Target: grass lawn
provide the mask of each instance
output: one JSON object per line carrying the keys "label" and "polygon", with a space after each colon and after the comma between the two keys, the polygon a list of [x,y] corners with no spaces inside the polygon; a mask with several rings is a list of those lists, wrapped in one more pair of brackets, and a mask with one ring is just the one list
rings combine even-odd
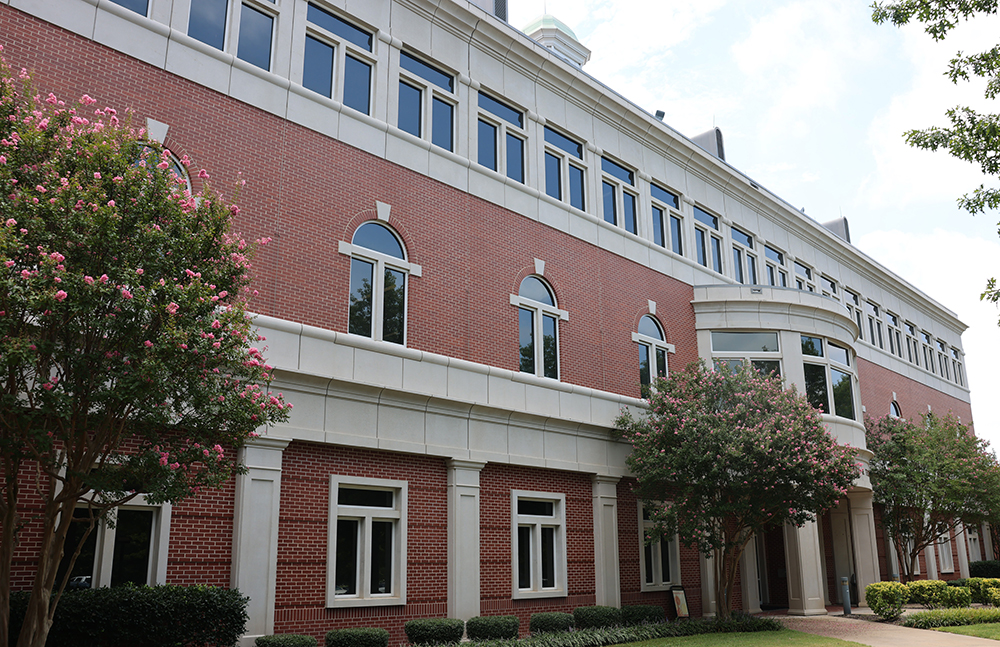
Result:
{"label": "grass lawn", "polygon": [[940,628],[935,630],[951,633],[979,637],[996,640],[1000,640],[1000,623],[988,623],[975,625],[952,627]]}
{"label": "grass lawn", "polygon": [[777,632],[729,633],[707,634],[683,637],[671,637],[642,642],[630,643],[627,647],[865,647],[858,643],[803,633],[790,630]]}

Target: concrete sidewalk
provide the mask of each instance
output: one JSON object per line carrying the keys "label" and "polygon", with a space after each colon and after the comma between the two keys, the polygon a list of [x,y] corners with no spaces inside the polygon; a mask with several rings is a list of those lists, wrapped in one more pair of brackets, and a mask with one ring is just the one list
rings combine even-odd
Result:
{"label": "concrete sidewalk", "polygon": [[896,625],[854,619],[832,614],[828,615],[803,617],[799,616],[783,616],[777,617],[786,627],[800,632],[852,641],[873,647],[997,647],[998,641],[941,632],[903,627]]}

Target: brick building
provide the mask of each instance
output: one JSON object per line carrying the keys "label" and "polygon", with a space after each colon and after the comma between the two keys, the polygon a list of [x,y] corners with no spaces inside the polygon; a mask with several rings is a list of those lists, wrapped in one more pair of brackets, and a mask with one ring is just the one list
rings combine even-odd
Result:
{"label": "brick building", "polygon": [[[39,87],[65,98],[88,93],[104,105],[128,109],[177,155],[187,154],[217,178],[246,178],[237,228],[246,235],[274,237],[256,259],[256,310],[280,390],[295,407],[289,424],[271,429],[243,453],[250,472],[225,488],[174,506],[130,506],[147,582],[235,585],[251,597],[248,636],[292,632],[319,635],[336,626],[384,626],[398,639],[405,619],[431,616],[520,615],[592,604],[663,603],[671,614],[670,588],[683,585],[693,616],[714,613],[714,595],[704,558],[675,542],[642,547],[643,520],[624,461],[629,449],[610,433],[622,407],[641,407],[641,383],[700,358],[710,362],[747,361],[780,373],[823,408],[828,429],[867,463],[862,415],[947,413],[972,421],[960,338],[965,327],[954,314],[850,245],[846,221],[818,224],[727,163],[719,131],[687,138],[581,71],[589,53],[564,24],[545,16],[523,33],[506,24],[504,0],[5,0],[0,3],[0,31],[8,60],[31,71]],[[813,615],[839,599],[839,577],[854,577],[859,588],[896,573],[895,558],[877,526],[868,476],[862,475],[842,506],[801,529],[786,528],[758,538],[745,555],[737,605],[752,612],[769,605]],[[962,531],[926,553],[921,573],[958,578],[982,551],[977,534]],[[120,527],[97,532],[91,557],[78,565],[95,586],[112,583],[124,534]],[[20,561],[11,586],[27,586],[31,563]]]}

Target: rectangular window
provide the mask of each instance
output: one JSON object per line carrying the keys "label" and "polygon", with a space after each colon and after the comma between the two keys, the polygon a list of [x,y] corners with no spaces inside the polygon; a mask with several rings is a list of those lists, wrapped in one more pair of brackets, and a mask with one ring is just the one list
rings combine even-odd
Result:
{"label": "rectangular window", "polygon": [[[373,60],[369,56],[373,48],[373,38],[372,34],[311,3],[307,7],[307,31],[304,61],[303,86],[327,97],[341,99],[343,104],[365,114],[370,114],[371,100],[371,83]],[[343,78],[342,91],[335,97],[335,76]],[[335,72],[342,69],[342,73]]]}
{"label": "rectangular window", "polygon": [[671,248],[673,252],[679,255],[683,255],[681,231],[682,223],[679,217],[672,215],[670,216],[671,236]]}
{"label": "rectangular window", "polygon": [[[454,76],[402,50],[400,54],[400,90],[398,127],[402,130],[418,136],[424,136],[421,117],[428,109],[430,117],[430,140],[432,144],[450,151],[454,151],[454,112],[456,99],[454,95]],[[404,91],[408,95],[404,105]]]}
{"label": "rectangular window", "polygon": [[718,218],[715,216],[708,213],[702,209],[696,206],[693,207],[694,212],[694,216],[697,221],[710,227],[718,231]]}
{"label": "rectangular window", "polygon": [[188,35],[193,38],[219,50],[224,50],[227,16],[228,0],[199,0],[191,3],[189,19]]}
{"label": "rectangular window", "polygon": [[[543,134],[546,145],[545,160],[546,194],[558,200],[568,201],[571,206],[581,210],[585,210],[584,195],[584,170],[582,166],[583,145],[545,125]],[[572,157],[581,161],[571,162]]]}
{"label": "rectangular window", "polygon": [[623,228],[633,234],[637,234],[636,196],[630,187],[634,187],[634,172],[612,160],[602,156],[602,171],[604,175],[603,185],[603,208],[605,221]]}
{"label": "rectangular window", "polygon": [[831,367],[831,379],[834,403],[834,409],[833,413],[838,416],[855,420],[856,418],[853,395],[853,377],[848,373]]}
{"label": "rectangular window", "polygon": [[788,287],[787,273],[784,268],[784,257],[783,253],[765,244],[764,249],[765,261],[767,269],[768,282],[771,286],[780,287]]}
{"label": "rectangular window", "polygon": [[[682,254],[681,230],[681,222],[680,217],[671,212],[670,209],[679,209],[679,196],[655,183],[650,183],[650,189],[653,202],[652,206],[653,224],[653,241],[662,247],[669,247],[674,253]],[[669,235],[669,245],[667,239]]]}
{"label": "rectangular window", "polygon": [[[698,263],[711,268],[718,273],[722,273],[722,240],[714,235],[710,235],[707,230],[698,225],[695,229],[696,237],[696,250]],[[695,220],[702,225],[718,230],[718,218],[698,207],[693,207]]]}
{"label": "rectangular window", "polygon": [[545,152],[545,178],[546,194],[558,200],[562,200],[561,161],[559,157],[548,152]]}
{"label": "rectangular window", "polygon": [[754,285],[758,283],[757,270],[757,258],[754,251],[754,241],[752,236],[733,226],[731,230],[731,235],[734,242],[733,251],[734,269],[734,277],[737,282]]}
{"label": "rectangular window", "polygon": [[143,16],[146,16],[148,11],[148,0],[111,0],[112,2],[137,13]]}
{"label": "rectangular window", "polygon": [[748,353],[767,352],[779,352],[777,332],[737,332],[713,331],[711,335],[713,352],[744,352]]}
{"label": "rectangular window", "polygon": [[737,282],[741,283],[745,283],[745,280],[743,266],[743,255],[740,249],[734,246],[733,250],[734,272],[734,277]]}
{"label": "rectangular window", "polygon": [[640,505],[639,522],[640,545],[644,548],[640,563],[642,591],[651,591],[663,589],[667,589],[672,585],[680,583],[679,556],[678,544],[676,537],[668,540],[660,539],[650,542],[652,531],[655,525],[651,520],[649,512]]}
{"label": "rectangular window", "polygon": [[825,366],[805,363],[804,366],[806,396],[811,405],[825,413],[830,413],[827,385],[827,370]]}
{"label": "rectangular window", "polygon": [[666,243],[664,227],[664,210],[654,204],[651,209],[652,214],[653,234],[653,242],[662,247],[666,247]]}
{"label": "rectangular window", "polygon": [[272,39],[274,16],[264,12],[247,4],[241,6],[239,33],[237,51],[237,57],[264,70],[270,70]]}
{"label": "rectangular window", "polygon": [[406,575],[406,520],[407,482],[381,479],[355,478],[332,475],[330,479],[330,502],[326,607],[397,605],[405,603]]}
{"label": "rectangular window", "polygon": [[707,267],[708,263],[707,258],[707,251],[705,238],[707,234],[702,228],[695,228],[695,238],[697,262],[702,265]]}
{"label": "rectangular window", "polygon": [[865,307],[868,317],[868,329],[869,337],[868,341],[872,344],[877,346],[881,349],[884,349],[884,343],[881,318],[881,311],[878,305],[866,300]]}
{"label": "rectangular window", "polygon": [[[510,106],[505,103],[479,91],[478,100],[480,116],[479,121],[479,163],[495,171],[504,169],[508,178],[524,183],[524,144],[526,136],[523,130],[524,120],[523,112]],[[492,157],[489,156],[489,150],[485,150],[484,146],[492,147]],[[491,143],[485,144],[483,138],[488,138]]]}
{"label": "rectangular window", "polygon": [[811,292],[815,292],[815,285],[813,281],[813,274],[812,269],[795,260],[793,265],[796,276],[796,288],[800,290],[806,290]]}
{"label": "rectangular window", "polygon": [[497,171],[497,126],[480,119],[478,123],[478,163],[494,171]]}
{"label": "rectangular window", "polygon": [[567,591],[566,580],[567,567],[566,558],[565,506],[566,498],[564,494],[512,490],[512,543],[513,597],[517,599],[565,596]]}
{"label": "rectangular window", "polygon": [[422,137],[422,113],[423,109],[422,90],[400,80],[399,89],[399,99],[398,128],[417,137]]}
{"label": "rectangular window", "polygon": [[952,550],[952,544],[950,538],[950,531],[946,531],[939,537],[938,548],[937,552],[939,556],[940,568],[941,573],[954,573],[954,556]]}
{"label": "rectangular window", "polygon": [[432,102],[432,135],[431,139],[432,143],[449,151],[453,151],[453,105],[435,96]]}
{"label": "rectangular window", "polygon": [[823,341],[821,338],[804,335],[801,335],[801,350],[803,355],[809,356],[824,357]]}
{"label": "rectangular window", "polygon": [[829,278],[821,275],[819,278],[819,282],[822,289],[822,295],[834,298],[838,297],[837,285],[836,282]]}
{"label": "rectangular window", "polygon": [[711,236],[711,241],[713,260],[713,267],[714,271],[721,274],[723,272],[722,263],[722,240],[716,236]]}

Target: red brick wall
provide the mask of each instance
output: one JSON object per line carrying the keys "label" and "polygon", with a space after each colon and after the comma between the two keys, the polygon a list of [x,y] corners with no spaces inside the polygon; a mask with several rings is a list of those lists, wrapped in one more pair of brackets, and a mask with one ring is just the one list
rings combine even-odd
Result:
{"label": "red brick wall", "polygon": [[895,392],[903,417],[916,419],[919,415],[928,413],[927,406],[931,406],[934,413],[943,416],[950,412],[961,418],[962,423],[967,425],[972,422],[971,405],[931,387],[920,383],[864,359],[858,357],[858,371],[862,403],[866,409],[866,415],[873,418],[880,418],[888,415],[893,392]]}
{"label": "red brick wall", "polygon": [[[428,617],[447,617],[447,467],[443,459],[383,452],[365,449],[338,447],[295,441],[283,452],[277,576],[275,599],[275,633],[295,633],[313,635],[322,643],[325,633],[333,629],[352,627],[381,627],[389,630],[391,645],[406,641],[403,624],[410,619]],[[398,606],[326,609],[326,589],[330,475],[401,480],[408,483],[407,530],[407,605]]]}
{"label": "red brick wall", "polygon": [[181,585],[201,584],[229,588],[232,558],[234,513],[235,509],[235,479],[230,479],[220,489],[204,490],[194,497],[176,504],[172,508],[167,570],[167,583]]}

